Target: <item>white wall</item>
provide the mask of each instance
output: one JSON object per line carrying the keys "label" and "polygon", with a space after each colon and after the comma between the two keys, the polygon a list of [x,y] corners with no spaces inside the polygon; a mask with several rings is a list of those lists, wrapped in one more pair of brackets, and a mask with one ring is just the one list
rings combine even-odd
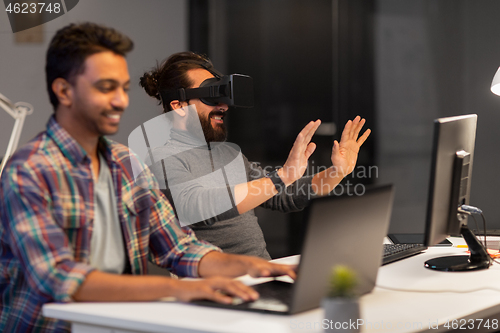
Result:
{"label": "white wall", "polygon": [[[0,4],[0,62],[0,93],[14,102],[22,101],[32,103],[35,108],[34,113],[27,117],[21,137],[20,144],[27,142],[40,131],[44,130],[46,122],[52,113],[52,109],[46,90],[44,67],[45,67],[45,54],[49,41],[57,30],[70,23],[89,21],[106,25],[114,28],[129,36],[135,42],[135,48],[127,57],[131,79],[130,104],[122,119],[119,132],[111,138],[126,144],[128,135],[135,127],[161,113],[160,109],[152,98],[148,96],[138,84],[140,76],[156,64],[156,60],[160,61],[173,53],[186,50],[188,46],[187,27],[187,0],[80,0],[77,6],[66,14],[43,25],[44,41],[39,44],[16,44],[3,4]],[[5,153],[14,121],[7,113],[0,109],[0,157]]]}

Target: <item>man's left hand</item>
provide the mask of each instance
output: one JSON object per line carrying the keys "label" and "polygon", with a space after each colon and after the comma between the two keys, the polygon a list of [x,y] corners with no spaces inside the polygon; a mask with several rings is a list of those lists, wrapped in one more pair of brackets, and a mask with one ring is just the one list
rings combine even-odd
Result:
{"label": "man's left hand", "polygon": [[286,275],[290,276],[294,281],[296,278],[296,265],[286,265],[273,263],[256,257],[249,257],[249,256],[245,258],[248,269],[246,273],[253,277],[272,277]]}
{"label": "man's left hand", "polygon": [[219,276],[235,277],[247,274],[253,277],[272,277],[276,276],[287,275],[294,279],[296,278],[296,265],[286,265],[273,263],[257,257],[242,255],[230,254],[213,251],[206,254],[201,260],[199,264],[198,271],[200,277]]}
{"label": "man's left hand", "polygon": [[339,176],[344,177],[352,172],[356,164],[359,150],[361,146],[366,140],[372,131],[368,128],[359,139],[358,137],[360,132],[365,123],[365,119],[361,119],[358,115],[353,121],[349,120],[346,125],[342,133],[340,143],[335,139],[332,151],[331,160],[335,169]]}

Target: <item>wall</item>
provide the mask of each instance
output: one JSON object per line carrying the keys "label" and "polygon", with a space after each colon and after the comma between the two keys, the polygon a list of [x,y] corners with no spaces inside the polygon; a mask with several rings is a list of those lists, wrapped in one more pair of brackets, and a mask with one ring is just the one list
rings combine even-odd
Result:
{"label": "wall", "polygon": [[[81,0],[75,8],[64,15],[43,25],[43,42],[34,44],[16,44],[4,7],[0,4],[0,77],[0,92],[13,102],[24,101],[32,104],[35,109],[34,113],[27,117],[19,144],[27,142],[37,133],[43,130],[52,110],[46,90],[44,69],[45,63],[45,54],[49,41],[57,30],[70,23],[88,21],[107,25],[120,31],[131,37],[135,44],[135,49],[127,57],[131,79],[130,104],[122,119],[119,132],[111,138],[126,144],[128,135],[135,127],[159,114],[161,110],[152,98],[148,96],[138,84],[140,76],[168,55],[187,49],[187,0]],[[0,157],[5,153],[14,121],[8,114],[0,110]]]}
{"label": "wall", "polygon": [[500,23],[497,15],[500,11],[500,2],[492,0],[480,1],[480,6],[475,5],[477,2],[469,1],[464,2],[465,46],[464,52],[465,62],[463,69],[465,78],[462,92],[465,96],[464,105],[465,112],[478,114],[478,129],[476,141],[475,160],[472,183],[471,203],[483,209],[487,220],[488,229],[500,229],[500,212],[498,202],[500,195],[498,191],[500,187],[500,175],[499,171],[500,157],[499,145],[500,141],[500,97],[493,94],[489,90],[493,76],[500,65]]}
{"label": "wall", "polygon": [[391,232],[423,232],[429,177],[433,118],[472,113],[478,114],[478,123],[471,192],[471,204],[481,208],[485,213],[489,229],[500,229],[500,212],[497,207],[497,189],[500,182],[497,165],[500,161],[500,153],[498,149],[500,116],[500,98],[492,94],[489,89],[494,74],[500,64],[500,23],[496,15],[500,10],[500,2],[492,0],[477,1],[469,0],[435,0],[417,1],[377,0],[375,31],[377,106],[379,135],[378,164],[380,175],[378,183],[394,182],[397,188],[396,199],[391,226]]}

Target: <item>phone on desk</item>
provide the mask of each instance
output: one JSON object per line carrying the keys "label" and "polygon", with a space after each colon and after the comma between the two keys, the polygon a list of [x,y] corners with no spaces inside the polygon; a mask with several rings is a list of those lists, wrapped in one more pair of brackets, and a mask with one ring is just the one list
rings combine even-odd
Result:
{"label": "phone on desk", "polygon": [[[399,234],[389,234],[387,235],[390,240],[395,244],[423,244],[424,242],[424,234],[417,234],[411,233],[405,234],[401,233],[401,234],[397,233]],[[445,240],[434,246],[452,246],[452,243],[447,239],[445,239]]]}

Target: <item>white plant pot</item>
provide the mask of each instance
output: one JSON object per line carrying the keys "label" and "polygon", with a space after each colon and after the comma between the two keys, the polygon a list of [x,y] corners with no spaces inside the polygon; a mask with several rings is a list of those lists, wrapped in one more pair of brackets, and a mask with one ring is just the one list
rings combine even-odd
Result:
{"label": "white plant pot", "polygon": [[360,332],[362,323],[359,303],[357,298],[324,298],[322,302],[322,306],[324,310],[324,316],[323,327],[325,331],[352,332]]}

